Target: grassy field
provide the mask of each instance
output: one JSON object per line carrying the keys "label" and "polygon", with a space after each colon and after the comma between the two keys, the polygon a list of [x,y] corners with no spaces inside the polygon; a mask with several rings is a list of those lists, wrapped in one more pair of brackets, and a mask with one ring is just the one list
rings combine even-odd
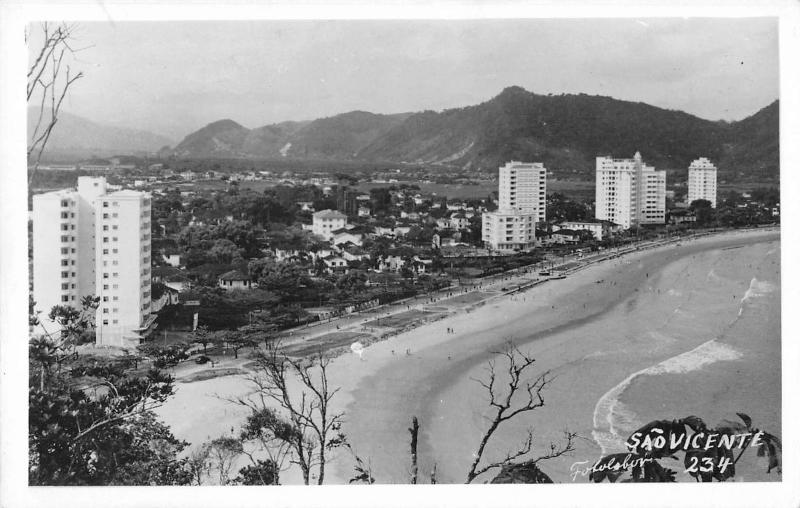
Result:
{"label": "grassy field", "polygon": [[326,351],[349,345],[363,337],[369,337],[369,334],[354,332],[334,332],[317,337],[305,344],[296,344],[286,348],[282,351],[291,356],[295,356],[299,357],[311,355],[319,351]]}
{"label": "grassy field", "polygon": [[488,293],[477,291],[461,294],[447,299],[442,302],[448,304],[469,304],[477,302],[483,300],[490,294]]}
{"label": "grassy field", "polygon": [[412,310],[400,313],[390,316],[370,321],[364,324],[365,327],[389,327],[400,328],[418,319],[430,316],[433,313],[419,310]]}

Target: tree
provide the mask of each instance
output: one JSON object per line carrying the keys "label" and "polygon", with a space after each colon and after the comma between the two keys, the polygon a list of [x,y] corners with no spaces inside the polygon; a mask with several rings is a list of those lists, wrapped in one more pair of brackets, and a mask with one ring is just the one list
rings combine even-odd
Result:
{"label": "tree", "polygon": [[375,188],[370,190],[371,207],[375,214],[384,213],[388,213],[391,208],[392,198],[390,188]]}
{"label": "tree", "polygon": [[[489,397],[489,405],[494,414],[491,417],[489,426],[482,436],[466,478],[466,483],[470,483],[482,474],[492,469],[508,467],[516,459],[530,453],[533,443],[533,430],[529,429],[524,443],[515,452],[508,452],[504,458],[481,466],[487,445],[496,430],[504,423],[522,413],[532,411],[544,406],[543,391],[551,380],[549,371],[540,374],[531,381],[526,379],[528,371],[533,365],[535,360],[518,349],[513,343],[509,342],[503,350],[496,353],[507,363],[503,371],[506,379],[498,379],[499,374],[494,359],[488,362],[488,380],[476,380],[486,391]],[[551,443],[547,453],[535,459],[526,461],[525,465],[538,467],[539,462],[569,453],[574,450],[575,433],[565,431],[565,442],[561,445]],[[515,400],[515,395],[524,399],[521,404]],[[507,381],[507,389],[500,388],[503,381]]]}
{"label": "tree", "polygon": [[189,358],[188,350],[190,345],[183,343],[178,343],[167,346],[160,345],[153,342],[148,342],[138,346],[139,352],[145,357],[151,360],[154,367],[158,369],[173,367]]}
{"label": "tree", "polygon": [[712,207],[712,203],[710,201],[703,199],[692,201],[689,208],[695,213],[697,226],[705,226],[711,223],[714,217],[714,211]]}
{"label": "tree", "polygon": [[39,25],[39,33],[35,34],[26,30],[25,38],[27,43],[37,43],[31,39],[41,37],[41,44],[32,59],[27,75],[27,101],[29,105],[33,101],[38,104],[37,118],[28,141],[27,156],[29,160],[33,159],[33,167],[29,175],[28,182],[30,187],[53,130],[57,124],[61,105],[72,85],[84,76],[82,72],[73,73],[68,62],[78,49],[73,47],[77,25],[65,23],[55,24],[44,22]]}
{"label": "tree", "polygon": [[259,343],[248,333],[236,330],[223,333],[222,339],[227,345],[227,347],[233,350],[235,359],[238,359],[238,351],[245,347],[254,347]]}
{"label": "tree", "polygon": [[233,483],[244,485],[277,485],[279,481],[279,471],[277,465],[270,460],[257,460],[254,464],[248,465],[239,470],[239,475],[233,481]]}
{"label": "tree", "polygon": [[[37,485],[185,484],[188,480],[184,463],[176,458],[186,444],[173,438],[168,428],[155,421],[152,410],[158,407],[173,393],[173,379],[153,368],[142,375],[131,375],[127,369],[127,362],[107,361],[64,354],[71,338],[42,347],[44,338],[32,341],[30,350],[31,372],[40,372],[40,376],[32,376],[29,388],[29,484]],[[75,329],[70,333],[79,334],[81,330]],[[32,367],[38,363],[41,371]]]}
{"label": "tree", "polygon": [[223,238],[216,240],[212,245],[208,253],[214,262],[224,264],[243,263],[243,250],[238,247],[230,240]]}
{"label": "tree", "polygon": [[[330,452],[346,443],[341,428],[343,413],[333,413],[330,408],[330,402],[339,390],[328,387],[327,369],[330,360],[320,353],[309,359],[293,359],[282,353],[279,344],[270,344],[266,351],[257,355],[255,372],[248,378],[255,388],[257,397],[236,399],[231,401],[249,408],[255,414],[264,415],[269,400],[278,405],[282,415],[273,419],[267,428],[270,434],[287,445],[291,452],[290,462],[300,467],[304,482],[307,486],[315,474],[318,485],[324,484],[326,463]],[[293,376],[299,381],[299,390],[291,389],[289,385]]]}
{"label": "tree", "polygon": [[38,318],[38,312],[34,313],[35,302],[29,297],[29,323],[33,326],[40,326],[46,334],[33,337],[29,344],[29,359],[38,367],[39,377],[39,390],[44,391],[49,377],[59,373],[63,363],[76,357],[75,346],[79,344],[88,331],[94,324],[94,313],[100,299],[92,296],[86,296],[81,299],[81,310],[68,306],[54,306],[48,314],[49,320],[57,322],[61,330],[56,337],[46,331]]}
{"label": "tree", "polygon": [[209,330],[207,326],[203,325],[199,325],[192,335],[192,342],[201,344],[203,347],[203,354],[206,355],[207,353],[207,345],[215,342],[216,340],[215,334]]}
{"label": "tree", "polygon": [[274,409],[250,404],[251,413],[247,418],[240,434],[240,440],[244,443],[253,443],[257,445],[257,449],[267,455],[268,460],[256,459],[252,453],[245,451],[251,461],[253,469],[248,470],[249,476],[257,473],[261,474],[265,472],[263,468],[268,466],[273,469],[265,476],[261,477],[262,484],[279,484],[279,472],[284,469],[284,465],[292,450],[291,443],[300,438],[295,429],[289,421],[279,416]]}
{"label": "tree", "polygon": [[580,221],[588,218],[590,210],[582,204],[571,200],[562,194],[558,193],[552,193],[547,198],[547,211],[548,219],[552,219],[558,221]]}
{"label": "tree", "polygon": [[243,453],[242,443],[234,437],[226,436],[221,436],[204,445],[208,449],[208,453],[207,457],[210,462],[209,469],[215,469],[218,476],[218,485],[226,485],[230,483],[230,471],[236,458]]}

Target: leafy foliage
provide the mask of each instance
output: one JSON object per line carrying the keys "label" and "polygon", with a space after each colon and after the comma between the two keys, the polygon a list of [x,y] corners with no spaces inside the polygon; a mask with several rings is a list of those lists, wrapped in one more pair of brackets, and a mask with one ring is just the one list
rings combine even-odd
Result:
{"label": "leafy foliage", "polygon": [[[675,459],[680,453],[684,454],[683,464],[687,472],[699,482],[724,481],[735,479],[737,463],[754,439],[758,439],[757,456],[767,458],[767,474],[776,468],[780,474],[781,440],[775,436],[752,427],[752,419],[745,413],[736,413],[742,422],[724,420],[713,428],[709,428],[704,421],[695,415],[675,420],[656,420],[646,424],[631,434],[626,443],[630,451],[608,455],[598,460],[590,476],[590,480],[598,483],[607,480],[613,484],[628,471],[623,468],[611,466],[622,464],[626,460],[632,465],[629,478],[622,481],[637,482],[674,482],[676,473],[659,462],[665,459]],[[684,443],[699,443],[699,447],[689,447]]]}
{"label": "leafy foliage", "polygon": [[236,484],[247,485],[277,485],[279,482],[279,471],[277,465],[271,460],[259,460],[255,464],[247,465],[239,470],[239,474],[232,482]]}

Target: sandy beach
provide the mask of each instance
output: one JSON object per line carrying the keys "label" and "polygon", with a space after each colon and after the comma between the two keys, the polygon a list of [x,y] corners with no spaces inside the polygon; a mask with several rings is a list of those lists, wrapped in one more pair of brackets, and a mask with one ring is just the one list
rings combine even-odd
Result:
{"label": "sandy beach", "polygon": [[[545,394],[546,406],[511,422],[490,441],[486,459],[499,458],[516,446],[529,426],[534,428],[534,457],[568,429],[582,435],[573,455],[545,463],[542,467],[556,482],[572,482],[569,471],[572,462],[595,460],[602,452],[618,451],[629,431],[654,418],[678,418],[694,414],[713,424],[723,418],[734,419],[737,411],[749,413],[756,425],[780,436],[780,235],[776,230],[727,233],[635,253],[589,266],[562,280],[554,280],[513,295],[492,298],[487,303],[366,347],[362,358],[348,354],[335,359],[330,368],[331,383],[341,387],[335,402],[346,414],[345,432],[357,454],[369,462],[379,483],[408,482],[410,419],[416,415],[421,425],[419,449],[421,476],[426,479],[435,462],[440,483],[462,483],[485,423],[486,395],[474,379],[485,376],[484,366],[494,350],[510,339],[537,359],[536,372],[550,370],[556,377]],[[158,411],[177,436],[195,444],[239,428],[245,414],[223,398],[246,395],[251,388],[241,376],[229,376],[178,385],[177,395]],[[342,451],[327,473],[328,483],[345,483],[352,474],[352,459]],[[737,467],[745,479],[776,480],[777,475],[765,476],[752,452]],[[297,476],[290,472],[282,475],[282,483],[294,483]],[[691,480],[676,462],[679,481]]]}

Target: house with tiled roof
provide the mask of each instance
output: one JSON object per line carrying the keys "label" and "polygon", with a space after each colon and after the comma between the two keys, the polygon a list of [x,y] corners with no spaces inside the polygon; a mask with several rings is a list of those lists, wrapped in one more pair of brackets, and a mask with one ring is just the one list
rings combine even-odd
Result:
{"label": "house with tiled roof", "polygon": [[251,289],[253,286],[253,282],[251,277],[238,270],[233,270],[222,274],[219,278],[219,287],[227,290],[234,289]]}
{"label": "house with tiled roof", "polygon": [[337,246],[343,244],[347,243],[351,243],[355,245],[362,245],[363,239],[363,235],[359,232],[354,232],[351,230],[341,229],[333,232],[332,241],[333,245]]}

